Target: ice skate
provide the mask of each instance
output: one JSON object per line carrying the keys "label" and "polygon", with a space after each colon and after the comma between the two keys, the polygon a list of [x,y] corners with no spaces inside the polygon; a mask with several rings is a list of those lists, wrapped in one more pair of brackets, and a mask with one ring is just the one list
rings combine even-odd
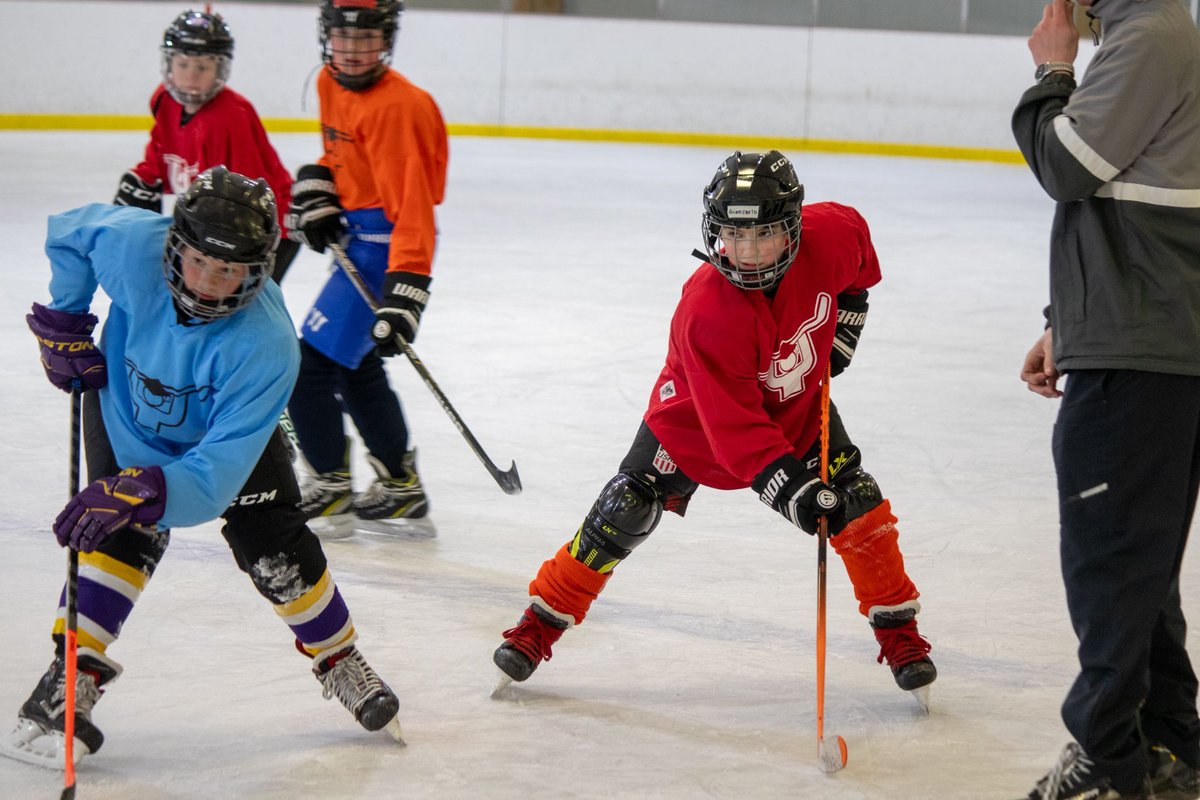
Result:
{"label": "ice skate", "polygon": [[401,474],[393,477],[382,463],[371,455],[368,459],[378,477],[354,503],[354,512],[357,517],[355,528],[361,531],[404,537],[429,538],[436,535],[436,529],[428,516],[429,506],[420,478],[416,470],[416,450],[410,450],[403,456]]}
{"label": "ice skate", "polygon": [[561,616],[535,601],[523,612],[523,616],[516,626],[501,633],[505,640],[494,652],[493,660],[501,673],[492,694],[494,698],[513,682],[522,682],[529,678],[541,662],[551,659],[551,647],[574,622],[569,617]]}
{"label": "ice skate", "polygon": [[1109,777],[1097,774],[1095,765],[1078,744],[1071,741],[1063,750],[1058,761],[1023,800],[1154,800],[1163,796],[1153,794],[1148,778],[1142,789],[1129,793],[1123,793],[1112,787]]}
{"label": "ice skate", "polygon": [[353,715],[356,720],[368,731],[386,730],[395,740],[404,745],[398,715],[398,698],[379,677],[353,645],[328,655],[320,654],[314,659],[313,672],[324,688],[323,696],[327,699],[335,696]]}
{"label": "ice skate", "polygon": [[1156,800],[1197,800],[1200,796],[1200,772],[1179,759],[1170,749],[1160,744],[1152,744],[1149,748],[1150,767],[1152,786]]}
{"label": "ice skate", "polygon": [[[59,656],[51,664],[19,711],[17,725],[0,743],[0,753],[14,759],[52,769],[61,769],[65,761],[65,660]],[[74,762],[78,763],[82,758],[99,750],[104,741],[104,736],[91,720],[91,712],[103,691],[102,687],[116,678],[121,672],[121,666],[104,657],[81,654],[78,658],[75,697]]]}
{"label": "ice skate", "polygon": [[322,539],[332,539],[343,538],[352,534],[354,521],[353,506],[355,498],[352,488],[351,473],[347,469],[311,475],[302,487],[300,508],[307,518],[310,529]]}
{"label": "ice skate", "polygon": [[929,690],[937,675],[936,667],[928,655],[932,646],[918,632],[916,621],[916,607],[875,607],[870,610],[869,620],[881,649],[877,660],[880,664],[886,660],[899,687],[911,693],[925,713],[929,713]]}

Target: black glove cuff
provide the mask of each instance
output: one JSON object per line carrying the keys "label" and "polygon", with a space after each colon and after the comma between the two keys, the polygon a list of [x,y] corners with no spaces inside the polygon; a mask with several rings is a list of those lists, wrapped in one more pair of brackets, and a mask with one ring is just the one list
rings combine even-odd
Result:
{"label": "black glove cuff", "polygon": [[429,291],[432,279],[430,275],[401,271],[385,272],[383,283],[381,301],[384,306],[422,309],[427,305],[429,297]]}
{"label": "black glove cuff", "polygon": [[334,203],[340,206],[337,196],[337,191],[331,170],[327,167],[318,164],[302,165],[297,172],[297,176],[292,188],[293,202],[305,195],[318,194],[330,196]]}
{"label": "black glove cuff", "polygon": [[798,480],[808,481],[817,478],[804,465],[801,461],[790,454],[786,454],[769,463],[755,478],[751,485],[762,501],[778,511],[778,499],[788,487]]}

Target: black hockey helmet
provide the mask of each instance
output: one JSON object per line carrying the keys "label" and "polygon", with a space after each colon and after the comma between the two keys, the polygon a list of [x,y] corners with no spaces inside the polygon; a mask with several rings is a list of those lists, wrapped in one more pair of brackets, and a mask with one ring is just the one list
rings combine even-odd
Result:
{"label": "black hockey helmet", "polygon": [[[404,10],[404,3],[400,0],[322,0],[319,27],[319,39],[322,50],[322,58],[336,81],[345,88],[357,91],[371,87],[383,76],[391,62],[400,16]],[[335,28],[350,29],[379,30],[383,37],[383,46],[378,55],[379,62],[373,69],[357,75],[350,75],[338,70],[332,63],[333,55],[330,30]]]}
{"label": "black hockey helmet", "polygon": [[[724,161],[703,193],[704,211],[702,219],[702,234],[709,260],[727,279],[740,288],[770,290],[777,285],[797,255],[801,231],[801,207],[805,192],[790,161],[776,149],[765,153],[744,153],[737,150]],[[789,245],[773,262],[748,269],[740,268],[731,263],[726,253],[731,242],[725,240],[765,225],[771,225],[776,231],[789,237]]]}
{"label": "black hockey helmet", "polygon": [[[200,321],[208,321],[228,316],[247,305],[262,290],[273,271],[276,248],[280,237],[275,196],[264,179],[253,180],[219,165],[202,172],[176,203],[164,251],[163,268],[176,304],[187,316]],[[186,287],[183,276],[182,245],[186,245],[209,257],[246,265],[247,273],[239,290],[230,296],[215,300],[200,298]]]}
{"label": "black hockey helmet", "polygon": [[[234,41],[228,26],[219,14],[192,10],[188,10],[177,16],[164,32],[162,47],[162,72],[164,85],[174,99],[184,105],[202,105],[212,98],[224,87],[229,77],[234,46]],[[214,56],[217,63],[217,82],[208,92],[188,92],[178,88],[172,80],[171,69],[172,56],[177,54],[192,56]]]}

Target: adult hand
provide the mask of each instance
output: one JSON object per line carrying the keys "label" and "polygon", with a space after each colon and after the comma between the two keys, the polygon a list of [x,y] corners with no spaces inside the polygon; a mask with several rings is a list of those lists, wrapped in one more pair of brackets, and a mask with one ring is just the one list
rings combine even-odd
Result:
{"label": "adult hand", "polygon": [[1063,393],[1057,389],[1056,384],[1059,374],[1054,363],[1052,353],[1052,328],[1047,328],[1043,334],[1026,355],[1021,371],[1020,376],[1031,391],[1047,398],[1058,398]]}
{"label": "adult hand", "polygon": [[1044,7],[1042,19],[1033,31],[1027,42],[1035,64],[1039,65],[1049,62],[1060,62],[1073,63],[1078,52],[1079,34],[1073,20],[1074,3],[1069,0],[1050,0],[1049,4]]}

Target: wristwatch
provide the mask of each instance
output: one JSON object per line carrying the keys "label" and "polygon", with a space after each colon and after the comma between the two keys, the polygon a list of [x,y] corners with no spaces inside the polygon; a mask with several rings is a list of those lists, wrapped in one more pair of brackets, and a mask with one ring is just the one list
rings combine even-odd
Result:
{"label": "wristwatch", "polygon": [[1048,61],[1037,66],[1035,73],[1035,79],[1040,82],[1048,75],[1052,73],[1059,72],[1065,73],[1073,77],[1074,75],[1074,67],[1072,63],[1068,62]]}

